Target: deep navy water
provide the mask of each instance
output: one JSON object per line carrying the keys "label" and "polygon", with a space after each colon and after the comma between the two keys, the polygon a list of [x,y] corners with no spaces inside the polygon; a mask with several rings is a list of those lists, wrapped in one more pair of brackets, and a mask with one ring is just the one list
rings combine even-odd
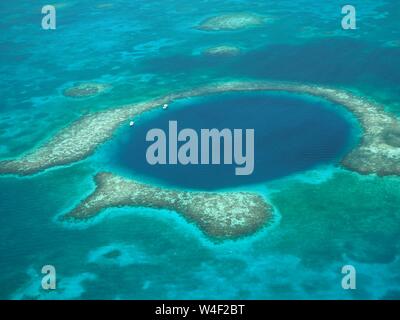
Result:
{"label": "deep navy water", "polygon": [[[279,178],[310,169],[322,164],[335,163],[348,150],[352,140],[352,125],[340,107],[336,107],[327,101],[293,94],[272,93],[226,93],[200,98],[190,98],[173,104],[166,110],[153,112],[153,115],[138,120],[133,127],[120,133],[129,137],[122,139],[116,152],[116,164],[126,170],[141,176],[158,180],[164,184],[188,188],[205,189],[209,190],[262,182]],[[178,131],[187,128],[193,128],[198,134],[200,146],[200,129],[243,129],[243,155],[245,151],[245,129],[254,129],[254,172],[249,175],[235,175],[236,163],[223,164],[223,138],[221,142],[221,164],[191,164],[185,165],[177,164],[149,164],[146,159],[146,150],[153,142],[146,141],[146,133],[153,128],[161,128],[166,133],[168,142],[168,121],[178,121]],[[186,142],[178,142],[178,148],[182,145]]]}

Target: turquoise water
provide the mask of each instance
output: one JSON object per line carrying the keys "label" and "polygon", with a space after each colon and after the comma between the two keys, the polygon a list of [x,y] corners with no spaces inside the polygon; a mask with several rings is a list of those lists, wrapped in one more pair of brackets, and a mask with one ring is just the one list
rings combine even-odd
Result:
{"label": "turquoise water", "polygon": [[[323,164],[337,164],[342,156],[354,145],[352,135],[352,123],[346,120],[345,115],[340,112],[340,108],[320,99],[286,94],[239,94],[235,93],[187,100],[172,104],[167,111],[159,112],[148,119],[138,119],[130,130],[124,130],[122,142],[118,144],[115,157],[116,165],[135,175],[156,179],[159,183],[186,188],[210,190],[264,182],[280,178],[311,169]],[[254,129],[254,153],[248,152],[247,155],[254,158],[253,172],[248,175],[235,175],[235,169],[245,165],[236,163],[234,156],[231,164],[225,164],[224,151],[225,142],[221,140],[220,151],[220,165],[206,165],[198,164],[180,165],[170,164],[169,158],[166,165],[150,165],[146,158],[146,151],[153,142],[146,141],[146,134],[153,128],[161,128],[169,139],[169,121],[177,121],[178,131],[190,127],[198,133],[198,147],[195,149],[200,150],[202,141],[200,133],[202,129],[241,129],[243,134],[241,138],[243,142],[242,154],[246,154],[246,143],[245,133],[246,129]],[[187,141],[177,143],[178,150]],[[170,144],[166,140],[166,151]],[[212,149],[210,145],[209,152],[212,157]]]}
{"label": "turquoise water", "polygon": [[[363,299],[400,298],[400,292],[400,191],[400,177],[364,177],[337,167],[330,161],[306,171],[253,185],[235,186],[240,190],[252,190],[266,196],[279,210],[275,223],[254,235],[233,241],[215,242],[174,212],[136,208],[110,209],[94,220],[78,224],[62,223],[57,219],[94,190],[93,175],[104,170],[133,174],[118,169],[112,159],[115,149],[127,128],[122,128],[112,140],[83,162],[26,177],[0,176],[0,298],[25,299],[120,299],[173,298],[298,299],[314,298]],[[342,1],[239,1],[235,0],[207,1],[120,1],[109,2],[73,1],[57,2],[57,31],[41,30],[41,7],[45,2],[19,1],[11,5],[1,1],[0,70],[0,158],[13,158],[33,148],[76,119],[85,114],[224,79],[248,78],[307,82],[345,88],[383,104],[387,110],[400,116],[400,54],[399,1],[352,0],[357,9],[358,30],[344,31],[340,27]],[[202,32],[193,27],[212,15],[243,11],[270,16],[273,20],[260,27],[230,32]],[[112,89],[101,95],[85,99],[66,98],[62,94],[64,89],[81,80],[111,84]],[[49,293],[40,288],[41,268],[48,263],[57,269],[58,289]],[[236,57],[211,57],[200,54],[206,48],[222,44],[239,46],[242,52]],[[357,270],[357,290],[342,290],[340,269],[346,264],[353,264]],[[161,121],[163,114],[153,120]]]}

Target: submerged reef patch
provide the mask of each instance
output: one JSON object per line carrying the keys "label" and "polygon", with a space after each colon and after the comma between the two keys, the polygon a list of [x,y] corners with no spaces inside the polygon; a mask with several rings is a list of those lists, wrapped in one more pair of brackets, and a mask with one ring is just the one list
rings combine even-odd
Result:
{"label": "submerged reef patch", "polygon": [[123,106],[109,110],[86,115],[62,130],[51,139],[35,149],[15,159],[0,161],[0,174],[10,174],[27,175],[39,172],[48,168],[72,163],[84,159],[93,153],[99,145],[110,139],[117,128],[124,123],[129,123],[130,118],[159,107],[164,104],[178,99],[226,92],[267,91],[280,91],[307,94],[323,98],[342,106],[352,113],[358,120],[363,130],[361,142],[348,154],[342,159],[341,163],[344,167],[363,174],[394,175],[400,175],[400,149],[398,145],[400,122],[396,116],[385,111],[383,107],[372,101],[340,89],[335,89],[316,85],[260,81],[226,81],[212,84],[180,92],[140,103]]}
{"label": "submerged reef patch", "polygon": [[234,56],[239,55],[241,51],[240,48],[234,46],[222,45],[220,46],[219,46],[208,48],[203,51],[203,54],[209,56],[219,56],[223,57],[230,56]]}
{"label": "submerged reef patch", "polygon": [[87,262],[96,264],[117,265],[122,267],[132,265],[147,264],[155,261],[155,257],[149,257],[147,253],[143,251],[135,245],[122,243],[117,242],[91,250],[88,255]]}
{"label": "submerged reef patch", "polygon": [[104,253],[103,256],[104,257],[108,259],[113,259],[118,258],[121,254],[122,253],[118,250],[114,249],[114,250]]}
{"label": "submerged reef patch", "polygon": [[266,18],[258,15],[247,13],[231,13],[212,17],[205,20],[197,27],[199,30],[208,31],[224,31],[235,30],[262,25],[265,21]]}
{"label": "submerged reef patch", "polygon": [[63,91],[63,94],[68,97],[77,98],[83,98],[92,97],[99,94],[104,92],[105,91],[110,88],[110,85],[105,84],[101,83],[87,82],[89,83],[80,83],[68,88]]}
{"label": "submerged reef patch", "polygon": [[192,192],[162,188],[141,183],[109,173],[100,173],[95,176],[96,190],[70,212],[63,216],[62,219],[88,219],[96,215],[105,209],[112,207],[119,207],[130,206],[174,210],[190,221],[194,222],[205,234],[214,238],[235,238],[255,232],[272,219],[273,209],[259,194],[247,192],[220,192],[216,193],[202,192]]}

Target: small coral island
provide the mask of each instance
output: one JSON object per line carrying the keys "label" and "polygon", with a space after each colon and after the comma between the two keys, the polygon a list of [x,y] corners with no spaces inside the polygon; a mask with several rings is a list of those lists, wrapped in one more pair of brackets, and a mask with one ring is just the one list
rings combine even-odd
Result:
{"label": "small coral island", "polygon": [[234,13],[230,14],[226,14],[212,17],[207,19],[200,24],[197,28],[204,31],[231,31],[251,27],[262,25],[265,22],[266,18],[258,15],[247,13]]}
{"label": "small coral island", "polygon": [[71,87],[64,90],[63,93],[65,96],[75,98],[85,98],[94,96],[104,92],[105,91],[110,88],[110,86],[106,84],[100,83],[95,83],[91,82],[89,83],[84,83],[76,84]]}
{"label": "small coral island", "polygon": [[245,192],[221,192],[217,193],[199,192],[190,192],[161,188],[141,183],[109,173],[100,173],[95,176],[96,190],[74,209],[61,218],[65,219],[87,219],[110,207],[117,207],[130,206],[172,210],[178,212],[188,220],[197,224],[204,233],[214,238],[234,238],[254,232],[271,220],[273,209],[259,194]]}

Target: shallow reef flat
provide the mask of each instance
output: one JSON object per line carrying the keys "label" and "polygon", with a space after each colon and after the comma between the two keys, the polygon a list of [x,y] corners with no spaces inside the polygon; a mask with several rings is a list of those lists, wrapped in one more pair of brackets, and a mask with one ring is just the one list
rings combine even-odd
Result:
{"label": "shallow reef flat", "polygon": [[84,116],[62,130],[51,139],[29,152],[15,159],[0,161],[0,174],[7,174],[30,175],[52,167],[69,164],[84,159],[93,153],[98,146],[110,139],[117,128],[124,123],[128,123],[131,118],[140,114],[176,100],[184,98],[227,92],[278,91],[308,94],[326,99],[342,106],[352,113],[358,120],[363,130],[361,142],[349,153],[342,159],[342,166],[362,174],[395,175],[400,175],[400,121],[396,116],[386,112],[382,106],[364,97],[357,96],[344,90],[306,84],[259,81],[224,81],[183,91],[140,103],[122,106],[117,108],[91,114]]}
{"label": "shallow reef flat", "polygon": [[96,215],[106,208],[127,206],[174,210],[190,221],[198,225],[205,234],[213,238],[236,238],[256,231],[272,220],[273,208],[258,194],[246,192],[220,192],[216,193],[202,192],[191,192],[161,188],[141,183],[109,173],[103,172],[95,175],[96,188],[94,192],[85,199],[73,210],[62,217],[63,220],[83,220],[88,219]]}
{"label": "shallow reef flat", "polygon": [[230,13],[232,14],[227,14],[215,16],[207,19],[202,22],[197,28],[204,31],[223,31],[236,30],[261,25],[265,22],[266,18],[261,16],[249,13]]}
{"label": "shallow reef flat", "polygon": [[7,174],[30,175],[52,167],[70,164],[82,160],[94,152],[97,147],[109,139],[120,125],[128,119],[145,111],[158,104],[156,99],[148,103],[137,104],[132,107],[120,108],[86,115],[62,130],[48,141],[34,150],[14,160],[0,161],[0,173]]}

